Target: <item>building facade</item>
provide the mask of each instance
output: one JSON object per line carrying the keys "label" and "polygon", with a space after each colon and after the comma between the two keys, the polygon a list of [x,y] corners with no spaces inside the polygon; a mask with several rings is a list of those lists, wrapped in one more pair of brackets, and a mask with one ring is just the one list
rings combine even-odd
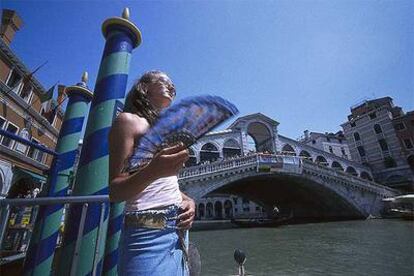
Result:
{"label": "building facade", "polygon": [[[63,112],[55,101],[48,101],[46,106],[40,99],[41,95],[45,95],[47,91],[33,75],[31,70],[21,61],[11,48],[14,35],[19,30],[23,23],[21,19],[15,11],[9,10],[2,10],[2,23],[0,33],[0,128],[7,131],[53,150],[56,145],[63,118]],[[0,198],[33,197],[42,189],[42,185],[46,182],[46,176],[52,162],[53,157],[32,147],[17,142],[5,136],[0,136]],[[15,208],[11,213],[8,231],[5,242],[5,249],[16,250],[24,250],[20,246],[24,244],[23,240],[27,238],[27,233],[24,229],[28,228],[31,221],[33,211],[32,208]],[[59,88],[59,97],[63,100],[63,87]]]}
{"label": "building facade", "polygon": [[348,121],[342,124],[344,134],[349,146],[351,155],[353,160],[369,166],[372,170],[374,178],[377,182],[396,188],[404,190],[413,190],[414,175],[412,166],[409,165],[409,160],[413,159],[412,140],[413,142],[412,111],[405,115],[400,107],[394,106],[392,98],[387,97],[367,101],[351,108],[351,113],[348,117]]}
{"label": "building facade", "polygon": [[347,142],[344,135],[342,131],[338,131],[337,133],[328,133],[310,132],[305,129],[303,137],[299,140],[300,142],[330,153],[340,157],[345,158],[349,160],[352,160]]}

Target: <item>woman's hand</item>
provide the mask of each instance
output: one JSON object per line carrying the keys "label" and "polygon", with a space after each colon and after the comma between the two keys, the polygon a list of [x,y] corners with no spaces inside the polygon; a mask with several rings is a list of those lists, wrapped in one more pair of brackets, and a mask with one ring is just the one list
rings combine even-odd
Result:
{"label": "woman's hand", "polygon": [[152,168],[155,173],[160,177],[165,177],[175,175],[177,175],[179,170],[182,168],[184,163],[188,160],[189,156],[188,152],[183,144],[179,144],[174,146],[163,149],[155,155],[148,165],[148,166]]}
{"label": "woman's hand", "polygon": [[181,229],[186,230],[190,229],[194,220],[195,216],[195,204],[194,200],[182,193],[182,195],[183,201],[182,201],[180,209],[182,210],[182,212],[178,217],[178,222],[177,226]]}

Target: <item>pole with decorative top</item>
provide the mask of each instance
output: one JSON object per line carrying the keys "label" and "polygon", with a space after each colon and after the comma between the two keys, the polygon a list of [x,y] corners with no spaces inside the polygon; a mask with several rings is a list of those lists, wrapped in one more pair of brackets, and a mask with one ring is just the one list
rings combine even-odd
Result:
{"label": "pole with decorative top", "polygon": [[[139,30],[129,19],[129,11],[126,7],[121,17],[116,17],[105,20],[102,26],[102,31],[106,42],[95,86],[94,97],[92,101],[84,138],[84,142],[73,192],[74,196],[87,195],[103,195],[108,194],[109,168],[108,135],[113,121],[122,110],[127,82],[132,49],[136,48],[141,42],[141,34]],[[103,209],[100,203],[91,203],[84,209],[85,217],[83,228],[79,230],[79,222],[81,221],[82,207],[75,205],[71,206],[68,219],[65,228],[64,245],[58,270],[58,275],[90,275],[100,275],[102,271],[106,234],[108,226],[108,208]],[[113,209],[111,220],[118,220],[122,215],[122,206]],[[109,239],[119,234],[119,227],[113,228],[109,227]],[[117,245],[110,240],[108,244],[113,246],[116,254]]]}
{"label": "pole with decorative top", "polygon": [[[45,191],[48,197],[66,196],[69,184],[68,178],[72,173],[76,155],[78,154],[78,145],[84,123],[84,120],[88,110],[88,105],[92,98],[92,93],[87,86],[87,72],[85,72],[80,83],[65,88],[65,92],[69,99],[66,109],[64,118],[57,142],[56,151],[58,154],[53,161]],[[62,221],[64,206],[63,204],[55,205],[41,206],[38,213],[35,226],[26,256],[24,267],[24,275],[50,275],[59,231]]]}

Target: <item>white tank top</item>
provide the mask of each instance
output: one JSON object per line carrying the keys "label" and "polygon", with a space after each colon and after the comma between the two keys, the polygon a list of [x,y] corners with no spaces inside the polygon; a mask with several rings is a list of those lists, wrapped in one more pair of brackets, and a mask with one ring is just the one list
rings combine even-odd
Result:
{"label": "white tank top", "polygon": [[159,178],[146,187],[143,191],[131,199],[126,202],[125,211],[129,212],[149,209],[162,207],[174,204],[181,205],[182,197],[179,188],[177,176],[171,176],[169,177]]}

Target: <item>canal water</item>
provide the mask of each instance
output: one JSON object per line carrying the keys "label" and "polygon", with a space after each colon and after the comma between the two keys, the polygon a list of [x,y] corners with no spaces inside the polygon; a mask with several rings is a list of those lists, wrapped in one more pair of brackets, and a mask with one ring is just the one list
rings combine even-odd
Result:
{"label": "canal water", "polygon": [[298,225],[287,225],[274,228],[242,228],[223,230],[213,230],[194,232],[190,233],[191,241],[197,245],[202,259],[202,275],[237,275],[237,267],[233,255],[236,248],[241,249],[247,256],[245,267],[247,275],[379,275],[414,276],[414,222],[393,219],[389,220],[372,219],[372,220],[304,224]]}

